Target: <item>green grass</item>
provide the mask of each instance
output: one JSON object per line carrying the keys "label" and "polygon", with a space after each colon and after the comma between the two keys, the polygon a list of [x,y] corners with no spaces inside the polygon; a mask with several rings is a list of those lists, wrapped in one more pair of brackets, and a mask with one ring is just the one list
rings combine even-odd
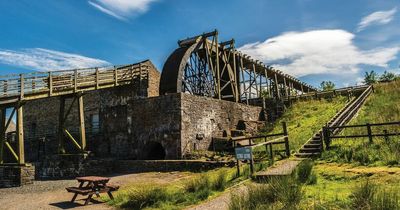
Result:
{"label": "green grass", "polygon": [[[156,185],[147,183],[136,185],[126,187],[116,192],[114,201],[105,199],[110,205],[123,209],[183,209],[188,206],[196,204],[208,199],[219,195],[227,188],[242,181],[250,178],[249,168],[248,164],[241,166],[241,173],[238,177],[236,173],[236,168],[223,168],[199,173],[190,179],[162,185]],[[263,169],[266,165],[262,163],[258,163],[254,165],[256,171]]]}
{"label": "green grass", "polygon": [[[400,191],[400,187],[398,184],[400,180],[400,169],[396,168],[390,168],[385,166],[375,167],[356,166],[349,164],[343,164],[320,162],[313,168],[318,178],[318,183],[313,185],[304,185],[305,197],[301,202],[302,209],[358,209],[356,207],[365,207],[361,209],[388,209],[384,206],[394,207],[399,200],[397,195]],[[395,208],[391,209],[399,209],[400,205]]]}
{"label": "green grass", "polygon": [[347,98],[343,97],[337,97],[332,100],[327,100],[323,99],[319,100],[311,100],[295,102],[284,114],[271,128],[267,128],[268,132],[267,133],[282,133],[282,127],[281,123],[286,121],[289,137],[290,147],[292,151],[296,151],[316,132],[320,129],[342,108],[343,108],[347,101]]}
{"label": "green grass", "polygon": [[[336,162],[351,163],[362,165],[370,165],[374,166],[385,165],[389,166],[400,165],[400,136],[394,136],[386,140],[383,138],[373,138],[373,142],[371,143],[368,138],[340,139],[336,139],[331,143],[332,149],[323,154],[323,159]],[[366,102],[356,117],[349,124],[353,125],[371,123],[379,123],[395,121],[400,121],[400,80],[394,82],[375,85],[375,92],[370,95]],[[342,131],[340,135],[352,135],[367,134],[366,126],[361,128],[348,128]],[[394,126],[372,127],[372,133],[383,133],[384,128],[389,132],[400,132],[400,125],[392,125]]]}

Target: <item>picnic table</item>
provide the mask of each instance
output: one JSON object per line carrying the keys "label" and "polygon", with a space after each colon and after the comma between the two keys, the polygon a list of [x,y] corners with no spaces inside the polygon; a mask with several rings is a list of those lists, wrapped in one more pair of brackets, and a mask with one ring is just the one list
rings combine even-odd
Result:
{"label": "picnic table", "polygon": [[91,200],[94,194],[95,195],[100,198],[100,193],[107,193],[110,198],[110,199],[114,199],[112,193],[114,191],[118,190],[120,186],[112,185],[108,184],[110,178],[105,177],[93,176],[88,176],[84,177],[77,177],[76,179],[79,183],[79,187],[67,187],[66,190],[71,193],[75,193],[71,201],[72,202],[74,202],[78,195],[88,196],[85,200],[85,204],[83,205],[87,205]]}

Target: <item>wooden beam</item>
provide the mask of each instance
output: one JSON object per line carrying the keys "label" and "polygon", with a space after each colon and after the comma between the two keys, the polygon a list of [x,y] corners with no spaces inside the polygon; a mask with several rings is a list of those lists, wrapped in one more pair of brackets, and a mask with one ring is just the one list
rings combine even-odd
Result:
{"label": "wooden beam", "polygon": [[17,134],[18,150],[19,159],[18,161],[20,165],[25,164],[24,145],[24,138],[23,119],[23,106],[22,104],[18,104],[16,108],[17,110]]}
{"label": "wooden beam", "polygon": [[85,152],[86,150],[86,140],[85,123],[84,108],[83,99],[83,95],[79,95],[78,98],[79,115],[80,129],[80,138],[81,144],[80,144],[82,152]]}
{"label": "wooden beam", "polygon": [[6,108],[2,108],[0,114],[1,114],[0,119],[0,164],[3,164],[4,162],[3,156],[4,154],[5,138],[6,137],[5,134],[6,130],[5,126],[6,116]]}

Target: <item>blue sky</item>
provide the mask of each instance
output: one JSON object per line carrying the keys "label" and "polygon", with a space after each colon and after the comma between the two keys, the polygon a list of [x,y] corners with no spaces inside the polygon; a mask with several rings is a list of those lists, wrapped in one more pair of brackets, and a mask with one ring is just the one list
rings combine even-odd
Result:
{"label": "blue sky", "polygon": [[23,0],[16,1],[0,0],[0,74],[17,73],[41,70],[50,70],[132,63],[149,58],[161,70],[164,62],[169,54],[177,47],[177,40],[216,29],[220,31],[220,41],[235,38],[237,48],[253,57],[282,70],[316,86],[323,80],[332,80],[339,86],[353,85],[360,82],[365,71],[375,70],[380,73],[386,70],[400,73],[400,4],[398,0],[377,1],[373,0],[246,0],[205,0],[201,1],[189,0],[88,0],[73,1],[63,0],[43,0],[39,1]]}

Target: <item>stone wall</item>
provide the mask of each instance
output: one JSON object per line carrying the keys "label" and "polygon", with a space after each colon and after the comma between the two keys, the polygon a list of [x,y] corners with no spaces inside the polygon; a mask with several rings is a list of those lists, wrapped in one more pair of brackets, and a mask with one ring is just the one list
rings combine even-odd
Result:
{"label": "stone wall", "polygon": [[73,178],[80,176],[103,176],[115,174],[126,173],[158,172],[179,171],[191,171],[198,172],[226,166],[231,167],[235,166],[235,162],[224,162],[195,160],[127,160],[105,159],[100,159],[84,158],[81,156],[53,156],[53,157],[36,164],[36,178],[46,180],[50,179]]}
{"label": "stone wall", "polygon": [[182,147],[182,154],[189,153],[194,150],[205,150],[209,149],[211,145],[212,137],[219,137],[223,135],[223,133],[230,134],[230,130],[237,129],[240,121],[257,121],[262,110],[261,107],[250,106],[243,104],[210,98],[197,96],[186,94],[181,94],[182,127],[181,131]]}
{"label": "stone wall", "polygon": [[[154,159],[158,157],[160,159],[175,159],[180,157],[180,131],[181,127],[180,96],[179,94],[168,95],[144,99],[138,99],[130,101],[126,106],[120,106],[110,107],[102,114],[101,118],[103,121],[102,125],[103,135],[103,142],[105,147],[109,147],[109,155],[119,159]],[[152,153],[157,151],[166,153],[155,157]]]}
{"label": "stone wall", "polygon": [[26,165],[28,166],[0,166],[0,188],[11,187],[16,187],[33,183],[35,176],[35,167],[31,165]]}
{"label": "stone wall", "polygon": [[[159,81],[160,74],[150,61],[145,61],[150,67],[148,71],[149,78],[139,83],[134,81],[132,85],[128,85],[111,88],[97,90],[88,92],[83,96],[84,100],[85,124],[86,129],[88,150],[101,156],[105,150],[110,150],[103,143],[101,131],[101,124],[103,121],[102,117],[111,109],[110,107],[127,106],[128,102],[134,99],[145,98],[158,95]],[[27,162],[37,161],[49,155],[56,154],[58,147],[58,131],[59,117],[60,97],[53,97],[26,102],[24,109],[24,116],[25,148],[25,154]],[[68,131],[78,138],[79,134],[78,105],[76,100],[70,112],[65,124]],[[76,148],[74,148],[71,141],[66,139],[67,151],[72,153],[76,152]],[[66,99],[65,111],[67,110],[74,100],[74,97]]]}

